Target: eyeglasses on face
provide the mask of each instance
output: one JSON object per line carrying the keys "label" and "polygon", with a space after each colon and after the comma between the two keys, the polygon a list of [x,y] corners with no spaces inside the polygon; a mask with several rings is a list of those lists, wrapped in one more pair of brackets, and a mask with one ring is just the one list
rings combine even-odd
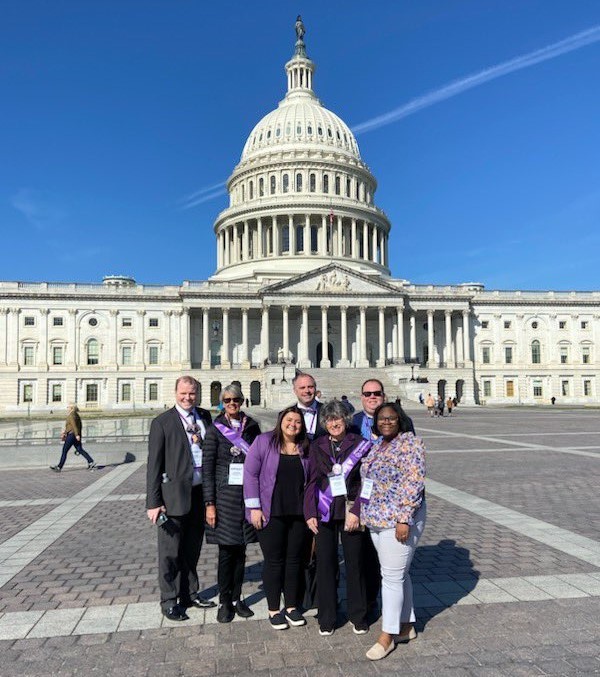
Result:
{"label": "eyeglasses on face", "polygon": [[395,423],[399,420],[397,416],[386,416],[382,417],[378,417],[377,419],[377,423],[386,423],[384,422],[391,423]]}
{"label": "eyeglasses on face", "polygon": [[382,390],[376,390],[374,391],[363,391],[362,394],[363,397],[380,397],[384,394]]}
{"label": "eyeglasses on face", "polygon": [[240,404],[243,403],[243,398],[237,397],[224,397],[222,400],[224,404],[227,404],[232,402]]}

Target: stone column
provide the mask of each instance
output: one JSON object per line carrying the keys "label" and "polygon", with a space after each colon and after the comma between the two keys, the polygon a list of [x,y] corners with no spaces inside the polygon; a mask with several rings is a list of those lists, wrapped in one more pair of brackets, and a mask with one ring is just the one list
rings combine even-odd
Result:
{"label": "stone column", "polygon": [[202,311],[202,356],[201,369],[210,369],[209,348],[209,307],[204,307]]}
{"label": "stone column", "polygon": [[269,306],[265,305],[262,309],[261,332],[261,358],[264,364],[269,357]]}
{"label": "stone column", "polygon": [[352,218],[351,225],[351,258],[356,259],[358,254],[358,250],[357,243],[358,245],[357,236],[357,222],[355,218]]}
{"label": "stone column", "polygon": [[289,215],[288,219],[289,239],[288,238],[289,244],[289,253],[292,257],[296,252],[296,237],[293,216]]}
{"label": "stone column", "polygon": [[341,337],[341,357],[339,365],[341,367],[349,367],[350,365],[348,358],[347,324],[347,306],[341,306],[340,309]]}
{"label": "stone column", "polygon": [[366,220],[363,224],[363,260],[369,261],[368,252],[368,230],[369,226]]}
{"label": "stone column", "polygon": [[470,310],[462,310],[463,320],[463,351],[464,361],[466,365],[471,362],[470,337]]}
{"label": "stone column", "polygon": [[39,339],[40,337],[38,356],[38,368],[44,370],[48,370],[48,320],[49,308],[40,309],[40,326]]}
{"label": "stone column", "polygon": [[273,233],[272,231],[273,252],[273,256],[278,257],[280,254],[280,244],[279,231],[277,219],[277,216],[274,215],[272,225]]}
{"label": "stone column", "polygon": [[311,244],[310,221],[310,215],[306,213],[305,217],[304,236],[304,252],[310,254],[312,250]]}
{"label": "stone column", "polygon": [[223,336],[221,352],[221,368],[231,369],[231,364],[229,358],[229,308],[223,308],[222,313],[222,328]]}
{"label": "stone column", "polygon": [[257,247],[256,247],[258,258],[264,258],[263,237],[263,230],[262,219],[260,216],[257,220]]}
{"label": "stone column", "polygon": [[191,369],[191,364],[190,342],[191,337],[190,332],[190,308],[183,308],[181,318],[181,333],[182,369]]}
{"label": "stone column", "polygon": [[410,358],[413,360],[417,358],[416,332],[416,316],[415,312],[411,312],[409,320],[410,336]]}
{"label": "stone column", "polygon": [[320,368],[331,368],[331,363],[329,359],[328,342],[328,306],[321,306],[322,320],[322,358],[320,364]]}
{"label": "stone column", "polygon": [[107,355],[109,364],[113,369],[117,369],[118,359],[118,311],[110,309],[109,314],[110,318],[109,331],[109,338],[108,355]]}
{"label": "stone column", "polygon": [[69,342],[67,344],[67,353],[65,356],[65,366],[70,370],[76,370],[78,366],[77,352],[78,342],[77,319],[77,309],[69,309],[68,312],[69,322],[68,333],[71,337]]}
{"label": "stone column", "polygon": [[249,225],[247,220],[244,221],[242,226],[243,230],[242,258],[243,261],[247,261],[249,258]]}
{"label": "stone column", "polygon": [[230,233],[229,228],[224,229],[225,245],[225,266],[230,265],[231,261],[230,240]]}
{"label": "stone column", "polygon": [[379,356],[375,366],[379,367],[385,367],[385,347],[386,349],[385,340],[385,306],[379,306],[378,311],[378,315],[379,325],[378,329],[379,345]]}
{"label": "stone column", "polygon": [[7,365],[8,361],[8,347],[9,343],[8,324],[8,314],[9,310],[6,308],[0,308],[0,365],[3,366]]}
{"label": "stone column", "polygon": [[404,309],[403,306],[398,306],[396,310],[397,310],[397,356],[401,364],[405,362],[404,332],[404,320],[403,313]]}
{"label": "stone column", "polygon": [[362,368],[366,368],[370,366],[367,357],[366,327],[366,307],[361,305],[359,309],[360,315],[360,328],[359,332],[360,336],[359,357],[357,367]]}
{"label": "stone column", "polygon": [[[137,352],[135,363],[144,369],[146,364],[145,345],[145,322],[146,310],[137,310],[136,336]],[[189,336],[189,331],[186,332],[185,319],[189,320],[189,315],[186,315],[184,310],[184,315],[182,315],[182,336]],[[182,349],[186,356],[184,361],[189,362],[189,349],[186,345],[185,341],[182,341]]]}
{"label": "stone column", "polygon": [[285,361],[289,360],[289,306],[285,305],[282,308],[282,341],[283,357]]}
{"label": "stone column", "polygon": [[338,215],[337,220],[337,244],[338,256],[343,256],[343,228],[342,217]]}
{"label": "stone column", "polygon": [[319,248],[320,252],[319,253],[323,256],[327,256],[327,215],[323,214],[322,217],[322,223],[319,235],[319,239],[320,243]]}
{"label": "stone column", "polygon": [[242,308],[242,344],[241,367],[244,369],[249,369],[250,367],[249,357],[248,334],[248,308]]}
{"label": "stone column", "polygon": [[302,327],[301,331],[302,337],[301,341],[302,343],[302,350],[303,368],[309,368],[312,366],[309,355],[309,347],[308,324],[308,312],[309,306],[303,304],[302,309]]}
{"label": "stone column", "polygon": [[372,237],[372,262],[377,263],[378,259],[377,256],[378,234],[378,229],[376,224],[373,224]]}
{"label": "stone column", "polygon": [[452,353],[452,310],[445,310],[445,362],[447,367],[451,368],[455,367],[454,361]]}
{"label": "stone column", "polygon": [[433,367],[437,366],[434,359],[434,327],[433,323],[434,315],[434,309],[427,309],[427,324],[428,346],[428,358],[427,367]]}

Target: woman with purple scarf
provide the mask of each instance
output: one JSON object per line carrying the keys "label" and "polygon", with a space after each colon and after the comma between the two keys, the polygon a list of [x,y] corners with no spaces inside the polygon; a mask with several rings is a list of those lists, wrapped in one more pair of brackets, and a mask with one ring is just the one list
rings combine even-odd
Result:
{"label": "woman with purple scarf", "polygon": [[309,464],[309,478],[305,492],[304,513],[308,526],[315,535],[319,634],[323,636],[333,635],[337,612],[338,543],[341,538],[346,568],[348,618],[356,635],[368,632],[367,615],[367,602],[364,572],[364,547],[367,534],[359,528],[359,518],[347,510],[359,495],[361,486],[360,469],[361,462],[373,444],[357,434],[348,431],[352,416],[341,402],[334,400],[322,406],[320,413],[320,423],[329,434],[314,440],[310,447]]}
{"label": "woman with purple scarf", "polygon": [[206,434],[203,445],[203,491],[206,510],[206,542],[219,545],[218,573],[219,605],[217,613],[217,622],[226,623],[231,622],[236,614],[244,618],[254,615],[241,596],[245,565],[246,545],[256,541],[255,529],[245,521],[243,494],[243,470],[245,458],[251,444],[260,433],[258,422],[240,410],[245,398],[238,384],[231,384],[222,390],[220,397],[224,412],[216,417]]}

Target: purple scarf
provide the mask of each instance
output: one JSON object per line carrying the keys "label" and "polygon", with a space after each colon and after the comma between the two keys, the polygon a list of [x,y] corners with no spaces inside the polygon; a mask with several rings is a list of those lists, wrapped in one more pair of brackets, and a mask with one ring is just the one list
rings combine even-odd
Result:
{"label": "purple scarf", "polygon": [[247,454],[250,447],[250,445],[242,438],[241,433],[237,432],[218,421],[213,424],[222,435],[245,455]]}
{"label": "purple scarf", "polygon": [[[372,442],[368,440],[363,440],[350,454],[342,464],[342,475],[346,481],[351,471],[362,458],[371,449]],[[333,501],[333,497],[331,493],[331,487],[328,485],[325,491],[318,490],[318,508],[321,515],[321,521],[326,522],[330,521],[330,511]]]}

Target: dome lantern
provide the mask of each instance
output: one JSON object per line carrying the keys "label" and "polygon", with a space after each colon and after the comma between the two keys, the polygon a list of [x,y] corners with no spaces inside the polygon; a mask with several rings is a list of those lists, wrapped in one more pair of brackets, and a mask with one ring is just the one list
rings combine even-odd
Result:
{"label": "dome lantern", "polygon": [[287,94],[286,98],[297,93],[315,95],[312,89],[313,77],[315,67],[314,63],[307,57],[305,44],[303,38],[305,32],[305,28],[300,15],[298,15],[295,28],[297,37],[294,56],[285,66],[287,77]]}

